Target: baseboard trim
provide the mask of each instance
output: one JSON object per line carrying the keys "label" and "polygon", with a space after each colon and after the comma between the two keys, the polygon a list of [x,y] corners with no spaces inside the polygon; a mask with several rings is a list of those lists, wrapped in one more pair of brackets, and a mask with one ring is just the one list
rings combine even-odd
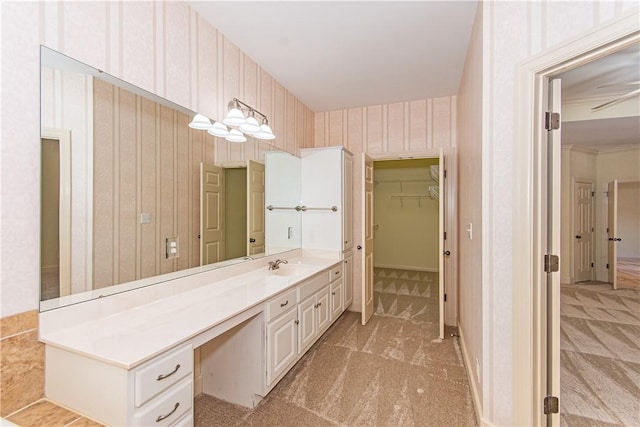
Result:
{"label": "baseboard trim", "polygon": [[477,422],[479,426],[486,427],[492,427],[495,425],[483,417],[482,406],[478,390],[478,385],[475,380],[475,374],[472,369],[473,364],[471,364],[468,352],[466,347],[463,330],[459,323],[458,328],[459,340],[466,372],[469,381]]}

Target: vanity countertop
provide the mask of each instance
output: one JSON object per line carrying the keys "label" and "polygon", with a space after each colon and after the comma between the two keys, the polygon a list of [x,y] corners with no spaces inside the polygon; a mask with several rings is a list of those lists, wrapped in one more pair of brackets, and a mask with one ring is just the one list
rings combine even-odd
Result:
{"label": "vanity countertop", "polygon": [[60,330],[40,335],[40,340],[46,344],[79,354],[127,369],[133,368],[179,344],[183,343],[210,329],[252,309],[259,313],[262,303],[308,278],[340,262],[333,258],[322,258],[303,257],[289,260],[292,273],[286,276],[279,272],[267,271],[266,267],[180,293],[171,297],[157,300],[101,318],[85,322]]}

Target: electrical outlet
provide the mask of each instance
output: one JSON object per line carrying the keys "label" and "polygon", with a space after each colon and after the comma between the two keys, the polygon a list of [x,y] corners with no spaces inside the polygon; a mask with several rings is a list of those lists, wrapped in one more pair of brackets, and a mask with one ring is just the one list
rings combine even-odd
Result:
{"label": "electrical outlet", "polygon": [[178,237],[174,237],[170,238],[166,238],[166,244],[165,242],[166,248],[166,259],[175,258],[179,257],[179,243],[178,245],[179,240]]}

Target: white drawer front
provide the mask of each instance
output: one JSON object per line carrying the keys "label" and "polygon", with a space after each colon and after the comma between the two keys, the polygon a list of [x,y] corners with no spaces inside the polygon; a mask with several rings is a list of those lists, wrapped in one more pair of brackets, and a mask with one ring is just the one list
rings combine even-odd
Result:
{"label": "white drawer front", "polygon": [[135,411],[133,418],[133,423],[137,426],[170,426],[191,410],[193,402],[193,383],[190,378],[184,380],[150,402],[142,408]]}
{"label": "white drawer front", "polygon": [[338,279],[342,277],[342,264],[339,264],[339,265],[329,270],[329,281],[331,282]]}
{"label": "white drawer front", "polygon": [[295,307],[297,303],[296,290],[292,289],[284,294],[275,298],[271,301],[267,303],[266,316],[266,321],[268,322],[276,318],[280,315]]}
{"label": "white drawer front", "polygon": [[311,279],[307,281],[303,284],[298,287],[299,293],[299,301],[303,301],[310,296],[314,295],[320,289],[328,284],[326,272],[316,277]]}
{"label": "white drawer front", "polygon": [[194,419],[193,412],[191,411],[181,419],[176,422],[172,427],[193,427],[194,423]]}
{"label": "white drawer front", "polygon": [[174,351],[155,360],[149,362],[136,369],[134,374],[135,378],[135,406],[139,407],[149,400],[186,376],[190,377],[193,369],[193,351],[191,346],[186,346]]}

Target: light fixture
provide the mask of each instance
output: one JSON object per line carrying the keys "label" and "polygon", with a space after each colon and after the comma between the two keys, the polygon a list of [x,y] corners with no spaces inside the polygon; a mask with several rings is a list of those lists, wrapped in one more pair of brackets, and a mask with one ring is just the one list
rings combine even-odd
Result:
{"label": "light fixture", "polygon": [[191,128],[201,130],[205,130],[209,129],[212,125],[210,119],[205,116],[200,114],[196,114],[192,121],[187,125]]}
{"label": "light fixture", "polygon": [[272,131],[270,127],[266,118],[267,117],[265,117],[261,126],[259,131],[252,135],[256,138],[266,140],[271,140],[275,139],[275,136]]}
{"label": "light fixture", "polygon": [[[258,139],[269,140],[275,139],[275,135],[269,126],[267,116],[254,108],[234,97],[228,104],[229,111],[223,123],[237,128],[245,134],[250,135]],[[256,118],[256,114],[262,117],[262,125]]]}
{"label": "light fixture", "polygon": [[245,142],[248,140],[247,139],[241,132],[236,129],[230,129],[229,134],[225,139],[230,142]]}
{"label": "light fixture", "polygon": [[250,110],[247,118],[245,123],[239,126],[239,130],[247,134],[252,135],[260,131],[260,125],[256,119],[254,114],[254,110]]}
{"label": "light fixture", "polygon": [[240,101],[235,98],[231,101],[230,101],[228,106],[229,110],[226,117],[223,121],[224,124],[230,126],[240,126],[246,123],[246,119],[241,109],[240,105]]}
{"label": "light fixture", "polygon": [[217,137],[221,137],[226,138],[230,133],[228,129],[223,123],[219,122],[214,122],[213,125],[206,131],[210,134]]}

